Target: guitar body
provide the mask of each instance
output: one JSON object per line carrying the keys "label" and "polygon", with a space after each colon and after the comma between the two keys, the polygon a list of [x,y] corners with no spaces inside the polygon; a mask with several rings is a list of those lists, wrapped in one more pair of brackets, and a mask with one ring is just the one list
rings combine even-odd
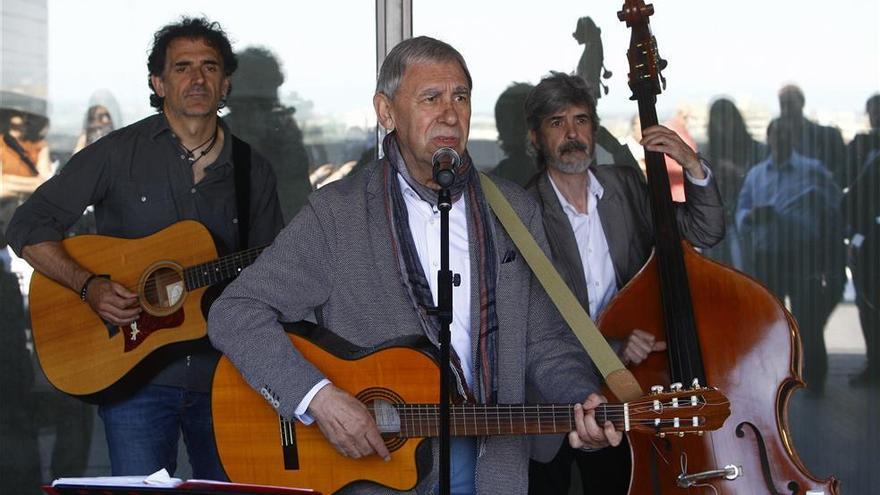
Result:
{"label": "guitar body", "polygon": [[[229,360],[223,357],[216,369],[212,389],[212,414],[218,453],[227,475],[233,482],[312,488],[328,495],[355,481],[368,480],[396,490],[412,489],[417,483],[416,449],[425,438],[386,437],[386,444],[391,452],[391,459],[388,463],[374,455],[360,460],[341,456],[325,438],[315,423],[308,426],[294,420],[286,423],[291,427],[293,448],[285,454],[280,441],[280,420],[277,411],[268,405],[266,399],[249,387]],[[363,401],[381,397],[393,403],[436,403],[439,396],[439,369],[431,358],[416,349],[404,347],[390,347],[354,360],[339,358],[305,339],[291,335],[292,341],[301,354],[323,372],[334,385],[348,391]]]}
{"label": "guitar body", "polygon": [[[35,271],[30,285],[30,308],[35,348],[40,364],[49,381],[58,389],[71,395],[86,396],[102,392],[118,381],[154,351],[169,344],[197,339],[206,335],[206,323],[200,307],[204,287],[190,291],[180,290],[181,284],[169,283],[167,287],[174,287],[174,294],[161,296],[177,301],[172,311],[143,312],[135,327],[108,327],[76,293]],[[92,273],[104,274],[132,290],[155,287],[158,279],[145,278],[145,274],[158,268],[158,278],[174,276],[174,267],[191,266],[218,258],[212,237],[204,226],[194,221],[182,221],[150,236],[132,240],[96,235],[83,235],[63,240],[63,246],[72,258]]]}

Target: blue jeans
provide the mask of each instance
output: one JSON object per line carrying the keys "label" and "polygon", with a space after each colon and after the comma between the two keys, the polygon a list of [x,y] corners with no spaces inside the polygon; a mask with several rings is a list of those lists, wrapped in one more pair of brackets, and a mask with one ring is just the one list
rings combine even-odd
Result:
{"label": "blue jeans", "polygon": [[164,468],[173,475],[177,466],[178,440],[182,431],[194,478],[201,479],[226,480],[225,474],[220,464],[213,434],[209,394],[191,391],[178,387],[154,385],[146,385],[135,394],[121,401],[99,406],[99,414],[104,423],[113,476],[147,475]]}
{"label": "blue jeans", "polygon": [[[452,495],[475,495],[475,468],[477,453],[477,439],[470,437],[452,437],[450,445],[450,458],[451,462],[450,491]],[[435,493],[439,493],[439,483],[435,487]]]}

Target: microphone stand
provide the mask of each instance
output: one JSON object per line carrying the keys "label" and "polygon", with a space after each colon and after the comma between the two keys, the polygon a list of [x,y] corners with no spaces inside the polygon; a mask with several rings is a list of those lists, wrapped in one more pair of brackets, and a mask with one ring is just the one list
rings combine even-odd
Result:
{"label": "microphone stand", "polygon": [[429,314],[438,315],[440,322],[440,329],[438,338],[440,347],[439,437],[440,441],[439,449],[440,461],[439,479],[440,495],[447,495],[451,494],[450,423],[450,405],[449,400],[451,331],[450,326],[452,322],[453,308],[453,285],[460,285],[460,279],[453,275],[449,267],[449,214],[452,204],[449,188],[441,186],[438,197],[438,208],[440,212],[441,248],[441,265],[438,274],[438,303],[437,307],[430,309]]}

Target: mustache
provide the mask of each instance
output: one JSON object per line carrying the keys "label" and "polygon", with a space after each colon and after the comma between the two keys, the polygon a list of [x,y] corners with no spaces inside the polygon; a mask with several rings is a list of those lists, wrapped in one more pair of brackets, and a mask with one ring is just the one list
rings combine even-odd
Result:
{"label": "mustache", "polygon": [[576,140],[569,140],[559,146],[558,151],[559,155],[569,152],[573,151],[577,151],[588,152],[588,148],[586,144]]}

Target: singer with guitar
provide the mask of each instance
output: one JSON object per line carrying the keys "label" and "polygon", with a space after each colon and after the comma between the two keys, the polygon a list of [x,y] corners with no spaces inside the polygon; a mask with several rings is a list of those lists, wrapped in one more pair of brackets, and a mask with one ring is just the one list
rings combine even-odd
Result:
{"label": "singer with guitar", "polygon": [[[383,141],[384,158],[310,195],[309,201],[260,258],[229,286],[210,312],[208,332],[213,344],[227,355],[249,383],[283,419],[317,423],[327,440],[347,457],[391,456],[372,417],[362,402],[332,383],[292,345],[278,321],[299,321],[315,311],[321,324],[357,347],[379,349],[390,343],[423,336],[436,345],[439,323],[424,311],[436,298],[439,234],[436,185],[432,175],[434,153],[441,148],[453,148],[461,157],[461,165],[454,169],[450,223],[450,267],[461,279],[453,291],[452,345],[454,388],[470,402],[497,404],[532,402],[575,402],[575,426],[567,437],[573,448],[598,449],[622,441],[610,422],[596,424],[593,411],[605,399],[596,394],[600,384],[587,355],[562,320],[486,201],[475,166],[467,153],[472,81],[461,53],[445,43],[425,36],[402,41],[389,54],[381,67],[373,103],[380,123],[390,132]],[[529,442],[525,435],[457,438],[452,441],[452,489],[457,494],[527,494]],[[500,179],[497,184],[541,246],[547,246],[538,205],[519,187]],[[436,450],[428,448],[420,450],[422,475],[414,487],[415,493],[436,493],[438,475]],[[346,493],[388,493],[375,485],[355,483],[341,490]],[[325,469],[333,471],[332,459]]]}
{"label": "singer with guitar", "polygon": [[[66,230],[75,223],[87,206],[94,205],[98,234],[129,239],[144,237],[186,219],[195,220],[207,227],[220,255],[271,242],[283,224],[274,175],[268,162],[231,134],[216,114],[230,90],[229,77],[238,66],[228,38],[219,25],[202,18],[182,18],[178,23],[166,25],[156,33],[148,61],[150,100],[158,113],[114,132],[77,153],[58,175],[46,182],[17,210],[6,233],[10,246],[39,272],[71,290],[108,324],[108,332],[130,332],[136,336],[142,311],[135,287],[114,281],[112,274],[94,273],[76,261],[61,244]],[[161,360],[144,367],[150,381],[113,400],[100,402],[99,413],[104,422],[113,475],[147,475],[161,468],[175,471],[178,442],[182,431],[195,478],[224,479],[216,454],[211,423],[209,394],[211,375],[218,356],[205,339],[183,347],[169,348]],[[188,248],[184,239],[179,246],[182,252]]]}

